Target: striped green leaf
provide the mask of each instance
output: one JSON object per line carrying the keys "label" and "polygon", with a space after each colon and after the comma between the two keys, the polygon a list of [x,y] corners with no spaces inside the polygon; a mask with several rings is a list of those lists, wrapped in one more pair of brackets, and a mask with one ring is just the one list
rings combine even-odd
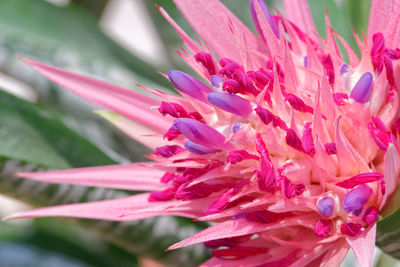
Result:
{"label": "striped green leaf", "polygon": [[395,212],[384,219],[378,222],[377,229],[377,234],[376,245],[386,253],[390,255],[395,258],[400,259],[400,209]]}

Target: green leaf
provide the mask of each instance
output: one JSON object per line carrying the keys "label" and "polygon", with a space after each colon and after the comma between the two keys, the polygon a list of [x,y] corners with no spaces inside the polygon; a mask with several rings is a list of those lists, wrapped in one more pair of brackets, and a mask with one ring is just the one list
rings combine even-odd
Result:
{"label": "green leaf", "polygon": [[[308,0],[310,7],[318,31],[321,36],[326,37],[325,11],[327,8],[329,15],[332,29],[341,35],[352,47],[358,54],[360,52],[358,48],[355,40],[351,31],[353,29],[361,37],[361,30],[366,31],[369,6],[370,0],[348,0],[340,2],[332,0]],[[342,55],[346,55],[340,44]]]}
{"label": "green leaf", "polygon": [[76,259],[64,256],[64,255],[50,251],[45,250],[25,243],[11,242],[0,242],[0,252],[1,262],[3,266],[13,266],[20,267],[18,266],[29,267],[41,266],[54,267],[89,267],[94,265],[88,265]]}
{"label": "green leaf", "polygon": [[397,211],[377,223],[376,245],[386,253],[395,258],[400,259],[400,208]]}
{"label": "green leaf", "polygon": [[64,125],[56,118],[35,105],[21,100],[0,90],[0,157],[9,158],[31,163],[48,168],[62,168],[88,166],[93,164],[102,165],[116,163],[99,149],[88,141],[71,130]]}
{"label": "green leaf", "polygon": [[[109,38],[100,30],[96,18],[84,9],[72,3],[66,7],[58,7],[44,1],[34,0],[1,0],[0,5],[0,43],[11,55],[20,54],[39,58],[60,66],[73,67],[94,74],[101,75],[104,79],[109,79],[119,70],[126,72],[121,74],[126,78],[132,74],[136,79],[129,84],[140,81],[141,77],[164,86],[168,86],[167,80],[157,74],[158,68],[154,67],[128,52]],[[10,67],[5,64],[5,68]]]}
{"label": "green leaf", "polygon": [[375,267],[389,267],[387,266],[394,267],[398,267],[400,266],[400,262],[396,259],[385,253],[381,253],[381,254],[378,259],[377,264],[376,262]]}
{"label": "green leaf", "polygon": [[0,255],[1,263],[7,266],[56,266],[51,262],[56,262],[58,266],[72,266],[76,267],[85,266],[99,267],[116,266],[137,266],[137,261],[135,256],[127,253],[109,244],[94,234],[80,229],[68,223],[55,219],[37,219],[34,225],[12,225],[4,223],[0,223]]}
{"label": "green leaf", "polygon": [[108,3],[108,0],[72,0],[72,2],[86,9],[91,13],[97,17],[100,18],[106,7]]}

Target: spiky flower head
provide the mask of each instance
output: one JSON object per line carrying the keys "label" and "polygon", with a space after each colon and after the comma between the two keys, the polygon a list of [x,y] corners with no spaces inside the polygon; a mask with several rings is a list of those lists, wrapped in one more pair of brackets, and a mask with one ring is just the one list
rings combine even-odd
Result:
{"label": "spiky flower head", "polygon": [[[356,37],[362,56],[361,61],[345,40],[331,29],[327,18],[326,40],[318,37],[306,0],[284,0],[287,18],[281,15],[271,15],[263,0],[250,0],[250,9],[258,35],[251,32],[225,7],[217,0],[175,0],[176,4],[205,43],[196,43],[159,7],[161,12],[176,29],[187,47],[177,53],[199,74],[197,78],[176,70],[169,71],[168,77],[181,96],[171,95],[147,88],[158,100],[33,61],[25,60],[34,68],[59,84],[92,102],[105,106],[118,114],[107,112],[101,113],[125,132],[156,151],[148,156],[153,162],[26,174],[20,176],[43,181],[79,184],[148,191],[152,192],[121,199],[38,209],[11,217],[66,216],[116,220],[133,220],[162,215],[177,215],[215,223],[210,227],[175,245],[171,249],[201,243],[212,249],[213,257],[202,266],[333,266],[339,264],[351,246],[362,266],[370,266],[372,261],[376,224],[380,211],[390,206],[388,199],[397,187],[400,162],[398,151],[400,127],[397,71],[400,52],[396,45],[400,39],[399,9],[400,1],[373,0],[368,35],[362,41]],[[340,41],[346,50],[349,63],[345,62],[339,51],[335,37]]]}

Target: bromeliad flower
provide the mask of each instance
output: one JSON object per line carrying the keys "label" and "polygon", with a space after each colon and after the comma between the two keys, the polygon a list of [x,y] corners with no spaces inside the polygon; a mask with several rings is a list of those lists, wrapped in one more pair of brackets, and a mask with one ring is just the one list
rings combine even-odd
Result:
{"label": "bromeliad flower", "polygon": [[[345,41],[330,28],[328,18],[326,41],[318,37],[306,0],[284,0],[287,18],[280,15],[271,15],[263,0],[250,0],[250,7],[258,36],[249,31],[232,13],[217,0],[174,0],[177,5],[207,46],[196,43],[159,7],[161,12],[177,31],[187,48],[178,53],[207,83],[179,71],[171,70],[167,76],[182,96],[171,95],[142,87],[160,100],[26,59],[27,63],[50,79],[86,99],[114,111],[99,112],[123,131],[154,150],[148,157],[152,162],[35,173],[20,173],[19,176],[41,181],[146,191],[150,192],[119,199],[38,209],[10,216],[14,218],[61,216],[114,220],[134,220],[163,215],[176,215],[212,222],[212,226],[169,248],[174,249],[202,242],[212,250],[213,257],[202,266],[337,266],[351,246],[361,266],[371,266],[375,240],[376,222],[380,212],[391,207],[389,198],[397,187],[400,162],[398,150],[400,129],[398,81],[400,50],[395,47],[400,40],[400,1],[373,0],[367,37],[362,41],[356,37],[362,56],[361,61]],[[350,60],[347,65],[338,49],[335,37],[342,43]]]}

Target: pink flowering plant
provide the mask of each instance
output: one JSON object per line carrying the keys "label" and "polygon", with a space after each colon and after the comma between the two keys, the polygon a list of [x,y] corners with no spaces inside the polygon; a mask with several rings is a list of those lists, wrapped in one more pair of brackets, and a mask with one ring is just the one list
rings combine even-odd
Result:
{"label": "pink flowering plant", "polygon": [[[285,14],[270,11],[263,0],[250,0],[249,8],[257,33],[252,32],[227,8],[218,0],[174,0],[177,6],[200,38],[195,41],[159,6],[159,11],[178,33],[184,44],[178,51],[181,58],[197,73],[193,76],[178,70],[170,70],[165,76],[177,91],[175,95],[142,85],[138,86],[147,94],[139,93],[98,80],[73,73],[27,58],[21,59],[44,76],[79,96],[108,110],[97,112],[128,135],[154,151],[146,156],[150,161],[119,165],[38,172],[16,173],[17,176],[43,182],[102,187],[146,192],[110,200],[46,207],[10,215],[6,219],[45,217],[71,217],[119,221],[134,221],[156,216],[173,215],[211,223],[209,227],[167,248],[172,250],[201,243],[211,251],[212,257],[201,266],[339,266],[351,247],[360,266],[372,266],[375,243],[377,238],[383,248],[389,244],[383,236],[393,230],[384,222],[391,219],[396,224],[398,202],[400,117],[399,111],[400,1],[372,0],[367,32],[361,37],[354,35],[361,56],[338,34],[332,29],[326,12],[326,38],[318,35],[306,0],[284,0]],[[340,53],[339,44],[346,53]]]}

